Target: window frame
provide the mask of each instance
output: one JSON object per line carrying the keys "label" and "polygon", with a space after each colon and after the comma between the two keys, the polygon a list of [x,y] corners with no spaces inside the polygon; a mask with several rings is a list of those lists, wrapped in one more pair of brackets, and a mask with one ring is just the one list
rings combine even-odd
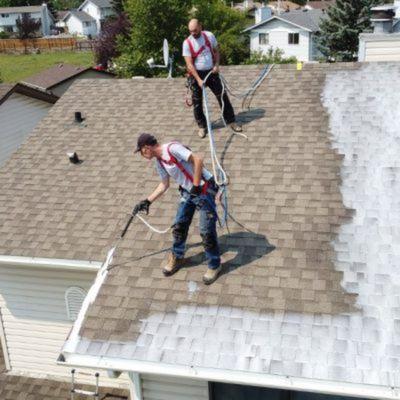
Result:
{"label": "window frame", "polygon": [[[269,45],[269,33],[261,32],[259,33],[258,34],[258,44],[262,46],[266,46]],[[261,38],[262,34],[265,40],[265,43],[263,43],[261,42]]]}
{"label": "window frame", "polygon": [[[291,45],[299,45],[300,43],[300,36],[299,32],[289,32],[288,35],[288,44]],[[297,38],[297,43],[295,39],[295,38]]]}

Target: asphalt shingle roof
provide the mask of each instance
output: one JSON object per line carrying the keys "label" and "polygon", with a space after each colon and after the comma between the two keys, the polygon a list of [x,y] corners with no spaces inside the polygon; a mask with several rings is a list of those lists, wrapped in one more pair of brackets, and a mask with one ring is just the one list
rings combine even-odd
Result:
{"label": "asphalt shingle roof", "polygon": [[20,7],[0,7],[0,13],[29,13],[40,12],[41,10],[41,6],[22,6]]}
{"label": "asphalt shingle roof", "polygon": [[[71,386],[70,382],[46,379],[41,379],[18,375],[13,375],[5,373],[5,368],[2,348],[0,343],[0,400],[7,400],[25,399],[34,400],[70,400],[70,392]],[[107,394],[111,394],[106,399],[113,400],[120,400],[127,399],[129,394],[128,390],[112,388],[101,387],[99,391],[101,399]],[[76,385],[81,389],[93,391],[94,387],[87,385]],[[87,396],[75,395],[76,400],[87,400]]]}
{"label": "asphalt shingle roof", "polygon": [[110,8],[111,6],[111,2],[108,0],[89,0],[96,5],[101,8]]}
{"label": "asphalt shingle roof", "polygon": [[[390,285],[394,272],[368,264],[361,248],[369,221],[376,220],[378,199],[355,214],[353,208],[366,201],[363,181],[368,160],[359,146],[371,139],[356,140],[366,125],[375,130],[380,123],[375,107],[382,103],[367,91],[379,85],[379,92],[397,96],[393,86],[399,82],[400,66],[396,64],[380,64],[368,69],[357,64],[307,65],[299,72],[294,65],[276,66],[256,92],[250,110],[240,110],[238,101],[234,104],[249,140],[230,135],[226,129],[216,128],[216,145],[230,176],[229,201],[231,214],[230,231],[219,230],[224,263],[222,276],[211,286],[204,286],[200,280],[206,268],[195,218],[189,240],[188,265],[169,279],[162,275],[161,268],[171,244],[171,236],[152,233],[136,220],[118,249],[109,274],[84,319],[75,353],[193,366],[229,369],[366,384],[400,385],[392,371],[398,360],[398,333],[384,315],[399,315],[395,303],[381,297],[397,291]],[[102,261],[118,237],[134,204],[145,197],[159,182],[153,167],[133,153],[138,133],[154,132],[162,142],[176,139],[204,155],[208,166],[208,142],[197,137],[191,110],[183,105],[184,79],[137,80],[83,80],[74,83],[0,172],[0,254]],[[161,229],[171,226],[176,210],[177,192],[172,188],[161,200],[153,204],[148,220]],[[258,75],[262,67],[242,66],[224,69],[227,80],[241,91]],[[385,226],[381,232],[385,242],[375,254],[385,254],[394,237],[392,228]],[[385,157],[385,188],[391,187],[396,169]],[[77,151],[84,163],[73,166],[65,155],[66,151]],[[86,120],[80,125],[73,123],[73,111],[81,111]],[[216,102],[212,97],[213,119],[218,117]],[[352,168],[359,162],[360,170],[352,175]],[[398,319],[388,318],[397,325]]]}
{"label": "asphalt shingle roof", "polygon": [[319,9],[315,9],[309,10],[303,9],[305,10],[293,10],[288,12],[284,12],[278,15],[275,15],[268,19],[250,27],[245,30],[246,31],[262,26],[277,17],[286,21],[294,24],[309,30],[315,32],[319,31],[319,25],[322,19],[326,15],[323,11]]}
{"label": "asphalt shingle roof", "polygon": [[86,67],[69,64],[58,64],[51,67],[25,79],[22,83],[25,84],[40,88],[43,90],[47,90],[56,85],[83,72],[91,69],[91,67]]}

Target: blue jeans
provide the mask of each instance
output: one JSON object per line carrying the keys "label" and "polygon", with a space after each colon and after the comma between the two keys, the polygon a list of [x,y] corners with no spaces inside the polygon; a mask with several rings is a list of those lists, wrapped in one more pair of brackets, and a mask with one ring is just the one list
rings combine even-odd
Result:
{"label": "blue jeans", "polygon": [[216,227],[217,217],[216,211],[215,196],[214,194],[209,193],[195,197],[191,197],[188,192],[182,190],[182,196],[179,204],[175,221],[173,228],[173,240],[172,253],[178,258],[183,258],[185,253],[187,236],[196,208],[200,213],[200,233],[208,263],[209,268],[214,269],[220,267],[220,252]]}

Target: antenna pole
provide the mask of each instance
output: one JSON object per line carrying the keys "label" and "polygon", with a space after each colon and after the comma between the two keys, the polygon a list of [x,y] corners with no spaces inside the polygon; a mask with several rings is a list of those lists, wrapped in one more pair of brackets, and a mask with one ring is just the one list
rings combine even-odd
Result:
{"label": "antenna pole", "polygon": [[169,57],[169,70],[168,79],[172,79],[173,63],[173,56],[171,57]]}

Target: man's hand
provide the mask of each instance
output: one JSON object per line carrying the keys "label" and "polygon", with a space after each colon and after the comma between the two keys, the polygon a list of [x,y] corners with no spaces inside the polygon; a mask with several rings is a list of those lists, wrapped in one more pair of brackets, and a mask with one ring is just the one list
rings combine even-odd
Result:
{"label": "man's hand", "polygon": [[132,214],[135,215],[142,211],[146,212],[146,214],[147,216],[149,212],[149,208],[151,204],[151,202],[147,199],[140,201],[134,208]]}
{"label": "man's hand", "polygon": [[200,88],[202,88],[204,83],[203,80],[199,79],[198,81],[197,79],[197,82]]}
{"label": "man's hand", "polygon": [[212,70],[213,73],[218,74],[219,72],[219,66],[217,65],[215,65]]}
{"label": "man's hand", "polygon": [[202,187],[201,186],[197,186],[193,185],[190,191],[191,198],[192,197],[196,197],[200,196],[202,191]]}

